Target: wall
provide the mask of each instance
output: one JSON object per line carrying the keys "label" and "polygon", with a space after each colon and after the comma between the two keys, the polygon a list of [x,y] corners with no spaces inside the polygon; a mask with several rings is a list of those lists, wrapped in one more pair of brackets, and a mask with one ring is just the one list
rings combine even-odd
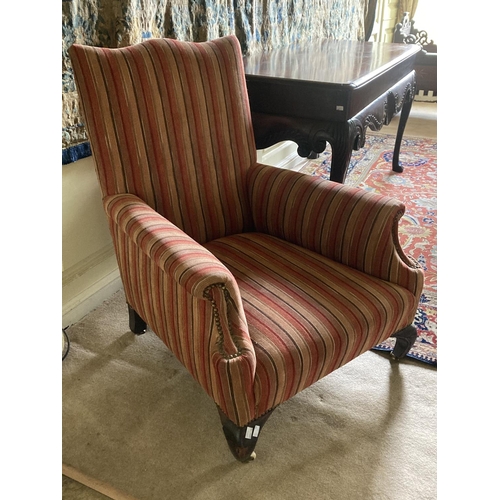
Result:
{"label": "wall", "polygon": [[107,224],[101,202],[101,195],[95,172],[93,159],[89,157],[62,167],[62,256],[63,260],[62,287],[62,324],[63,328],[79,320],[122,286]]}

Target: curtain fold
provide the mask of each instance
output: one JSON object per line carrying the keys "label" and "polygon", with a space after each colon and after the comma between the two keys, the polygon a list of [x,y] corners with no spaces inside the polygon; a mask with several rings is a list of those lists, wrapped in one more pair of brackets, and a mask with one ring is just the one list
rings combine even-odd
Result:
{"label": "curtain fold", "polygon": [[135,44],[150,38],[164,37],[192,41],[204,41],[235,33],[239,40],[244,54],[324,38],[363,40],[365,4],[368,0],[62,0],[62,135],[63,165],[90,154],[85,129],[79,113],[78,100],[67,50],[73,43],[109,47],[120,47]]}

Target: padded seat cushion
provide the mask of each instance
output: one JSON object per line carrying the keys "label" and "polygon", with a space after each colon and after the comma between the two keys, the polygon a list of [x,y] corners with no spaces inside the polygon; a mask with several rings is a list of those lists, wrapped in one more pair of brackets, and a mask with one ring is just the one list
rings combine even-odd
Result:
{"label": "padded seat cushion", "polygon": [[239,286],[251,338],[254,344],[257,361],[255,388],[257,415],[260,409],[273,408],[391,335],[412,323],[417,299],[407,290],[399,286],[370,276],[278,238],[260,233],[245,233],[221,238],[203,245],[226,265],[233,274]]}

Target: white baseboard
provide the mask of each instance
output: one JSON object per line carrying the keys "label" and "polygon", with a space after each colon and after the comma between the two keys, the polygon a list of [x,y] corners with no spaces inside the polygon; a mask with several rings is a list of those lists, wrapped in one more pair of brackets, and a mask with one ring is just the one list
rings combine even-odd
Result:
{"label": "white baseboard", "polygon": [[263,150],[258,150],[258,161],[263,164],[275,166],[279,167],[286,163],[290,158],[292,156],[297,156],[297,144],[291,141],[284,141]]}
{"label": "white baseboard", "polygon": [[118,270],[98,281],[92,286],[85,290],[63,306],[62,327],[63,329],[81,320],[85,316],[113,295],[117,291],[124,287],[123,286]]}
{"label": "white baseboard", "polygon": [[421,89],[418,94],[414,96],[414,101],[419,102],[437,102],[437,95],[434,95],[434,93],[432,90],[427,92],[422,91]]}
{"label": "white baseboard", "polygon": [[105,300],[122,287],[122,284],[112,244],[108,244],[98,251],[88,256],[69,268],[63,271],[62,282],[63,301],[62,310],[62,318],[63,328],[81,320],[87,314],[98,306]]}

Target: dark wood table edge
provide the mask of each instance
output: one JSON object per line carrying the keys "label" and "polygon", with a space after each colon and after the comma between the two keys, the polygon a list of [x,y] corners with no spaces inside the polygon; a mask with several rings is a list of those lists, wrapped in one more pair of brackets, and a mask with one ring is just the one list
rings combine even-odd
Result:
{"label": "dark wood table edge", "polygon": [[354,116],[346,121],[342,122],[336,122],[262,113],[252,112],[252,118],[256,145],[257,149],[264,149],[283,141],[293,141],[298,145],[297,152],[301,157],[307,158],[313,153],[320,153],[325,150],[327,141],[332,147],[332,160],[330,176],[330,180],[343,183],[346,176],[353,150],[359,150],[365,143],[367,127],[374,131],[379,131],[384,125],[388,125],[394,116],[401,112],[396,138],[392,167],[394,172],[402,172],[403,168],[399,161],[400,149],[405,128],[411,110],[416,88],[415,71],[412,71]]}

